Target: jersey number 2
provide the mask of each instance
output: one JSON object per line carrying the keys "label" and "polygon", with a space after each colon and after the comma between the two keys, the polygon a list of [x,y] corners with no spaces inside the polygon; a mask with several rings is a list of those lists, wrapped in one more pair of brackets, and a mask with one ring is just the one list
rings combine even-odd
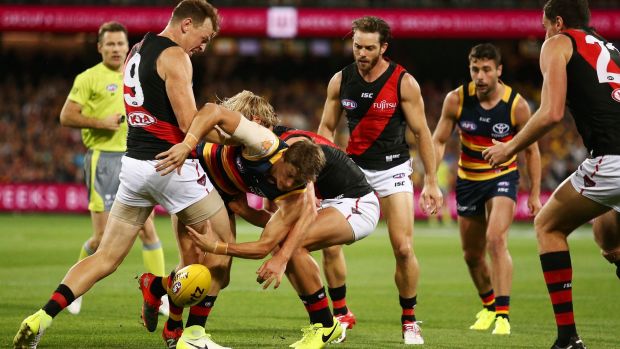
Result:
{"label": "jersey number 2", "polygon": [[600,46],[601,50],[597,60],[596,67],[599,83],[620,82],[620,74],[611,72],[608,71],[608,67],[611,57],[610,50],[618,50],[610,43],[606,44],[602,41],[595,37],[591,35],[587,35],[585,38],[587,44],[597,44]]}
{"label": "jersey number 2", "polygon": [[131,88],[134,93],[133,97],[131,94],[127,93],[124,94],[124,99],[127,104],[136,107],[142,106],[144,102],[144,95],[143,90],[140,83],[138,72],[141,57],[139,53],[135,53],[129,60],[126,65],[124,75],[124,85]]}

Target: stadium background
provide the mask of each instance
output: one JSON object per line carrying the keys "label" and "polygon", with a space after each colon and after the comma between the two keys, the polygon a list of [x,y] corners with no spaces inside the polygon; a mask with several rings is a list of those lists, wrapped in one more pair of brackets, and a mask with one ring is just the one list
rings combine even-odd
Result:
{"label": "stadium background", "polygon": [[[349,29],[351,19],[366,14],[382,15],[393,26],[394,36],[386,55],[407,68],[421,84],[429,127],[433,130],[440,115],[442,101],[448,91],[469,80],[467,54],[472,45],[488,41],[500,46],[503,56],[503,81],[517,89],[535,110],[539,104],[541,79],[538,64],[538,56],[544,33],[540,24],[540,1],[497,0],[493,1],[459,0],[429,1],[425,0],[357,1],[320,0],[316,1],[233,1],[213,1],[223,16],[221,33],[209,48],[207,54],[193,58],[195,70],[194,88],[198,104],[229,96],[246,89],[269,98],[284,124],[316,131],[321,114],[327,82],[334,73],[352,61]],[[96,48],[96,29],[103,21],[117,19],[128,26],[131,45],[140,40],[145,31],[159,31],[166,23],[173,1],[115,0],[59,1],[10,1],[0,7],[0,101],[0,209],[6,211],[26,211],[85,210],[82,167],[84,148],[81,142],[79,130],[60,127],[58,115],[76,74],[100,61]],[[551,190],[570,174],[586,155],[571,118],[566,119],[540,142],[543,164],[543,190]],[[620,9],[617,1],[595,0],[591,2],[593,25],[613,41],[620,38]],[[443,171],[440,179],[449,188],[453,185],[459,144],[456,133],[448,147],[446,162],[451,171]],[[414,183],[420,188],[422,167],[414,152]],[[346,141],[346,127],[341,127],[343,137],[337,140],[343,145]],[[522,190],[527,188],[525,177],[521,182]]]}
{"label": "stadium background", "polygon": [[[131,46],[142,37],[144,30],[160,31],[174,1],[120,0],[19,1],[5,0],[0,7],[0,212],[0,272],[0,347],[7,347],[23,317],[41,305],[77,257],[77,248],[90,233],[90,220],[87,214],[15,214],[9,212],[87,212],[82,167],[84,150],[79,131],[59,126],[59,113],[76,74],[101,61],[96,51],[96,29],[104,20],[119,19],[129,26]],[[348,31],[351,19],[363,14],[385,14],[393,27],[402,24],[386,55],[406,67],[421,84],[429,127],[434,130],[445,93],[468,80],[467,51],[477,43],[489,41],[503,49],[504,81],[525,95],[534,111],[539,102],[541,79],[537,60],[544,33],[540,24],[542,1],[525,0],[357,0],[274,0],[240,1],[212,1],[224,14],[223,30],[205,55],[194,58],[196,96],[199,105],[248,89],[268,97],[285,123],[313,130],[318,126],[327,82],[334,73],[352,61]],[[515,266],[511,316],[514,332],[509,339],[466,330],[480,304],[462,259],[456,225],[439,228],[416,222],[416,252],[422,266],[419,314],[428,348],[547,348],[556,330],[539,263],[531,223],[515,224],[511,229],[510,246]],[[41,348],[133,348],[162,347],[161,336],[145,332],[138,321],[139,297],[133,277],[144,270],[137,245],[116,273],[99,283],[86,297],[86,306],[79,317],[62,313],[42,341]],[[307,322],[305,313],[287,282],[276,292],[263,292],[254,281],[257,261],[235,260],[231,285],[221,294],[208,328],[219,342],[236,348],[283,347],[299,336],[299,328]],[[342,348],[402,348],[397,315],[399,311],[392,275],[393,261],[385,225],[381,223],[375,233],[360,243],[347,247],[349,303],[361,321]],[[574,297],[579,329],[589,348],[619,349],[617,281],[592,240],[589,227],[584,227],[571,236],[574,273]],[[556,128],[539,143],[543,157],[543,189],[552,191],[586,156],[571,118],[567,118]],[[593,22],[617,47],[620,43],[620,3],[616,0],[592,0]],[[270,38],[267,29],[267,11],[284,7],[283,15],[313,15],[315,20],[302,22],[304,30],[289,38]],[[159,216],[155,221],[164,245],[168,270],[175,266],[177,253],[168,218]],[[240,241],[255,240],[259,230],[242,223],[238,227]],[[448,167],[455,170],[459,142],[456,134],[448,148]],[[416,162],[417,174],[423,168]],[[453,176],[444,179],[452,184]]]}

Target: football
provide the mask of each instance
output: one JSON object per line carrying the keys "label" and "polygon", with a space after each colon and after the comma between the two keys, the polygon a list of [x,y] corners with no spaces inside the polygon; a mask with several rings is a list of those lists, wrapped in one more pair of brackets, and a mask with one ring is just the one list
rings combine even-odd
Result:
{"label": "football", "polygon": [[183,307],[193,306],[200,302],[206,296],[211,283],[211,275],[209,269],[203,265],[197,264],[191,264],[177,271],[172,281],[169,296],[171,301],[178,306]]}

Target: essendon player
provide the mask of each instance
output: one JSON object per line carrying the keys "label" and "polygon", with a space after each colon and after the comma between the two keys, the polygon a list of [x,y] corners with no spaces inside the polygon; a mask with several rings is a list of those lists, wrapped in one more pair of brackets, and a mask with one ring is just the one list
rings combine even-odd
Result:
{"label": "essendon player", "polygon": [[[438,167],[443,157],[445,146],[456,126],[460,129],[461,150],[456,188],[457,214],[464,258],[484,308],[477,313],[475,322],[469,329],[476,330],[486,330],[494,323],[493,335],[510,335],[509,309],[513,270],[512,261],[508,248],[508,232],[513,220],[517,196],[519,175],[516,156],[499,168],[493,168],[482,156],[482,150],[491,145],[493,139],[509,140],[523,127],[530,117],[530,110],[525,99],[509,86],[499,80],[502,73],[501,54],[493,44],[485,43],[472,47],[469,56],[469,70],[472,81],[448,93],[444,101],[441,117],[433,135],[433,139]],[[531,215],[537,214],[541,207],[539,196],[541,170],[538,146],[534,143],[524,150],[530,186],[528,205]],[[491,262],[487,263],[487,251]]]}
{"label": "essendon player", "polygon": [[336,74],[329,82],[324,110],[318,133],[332,141],[343,110],[346,114],[351,135],[347,149],[349,155],[363,171],[369,184],[378,193],[386,220],[396,262],[396,280],[402,312],[401,321],[405,344],[424,344],[414,313],[416,302],[419,267],[412,247],[413,231],[413,188],[409,177],[412,172],[405,135],[408,127],[415,135],[425,170],[425,183],[421,196],[420,206],[426,211],[433,214],[442,203],[442,195],[438,187],[435,169],[435,162],[430,133],[426,121],[420,88],[414,78],[399,65],[383,57],[391,35],[389,25],[378,17],[363,17],[353,21],[353,51],[355,62]]}
{"label": "essendon player", "polygon": [[[186,161],[182,174],[176,173],[163,177],[155,171],[155,156],[159,150],[169,148],[187,130],[197,110],[191,87],[192,69],[189,55],[203,51],[211,37],[217,32],[219,24],[216,9],[203,0],[183,0],[174,9],[166,28],[158,35],[148,34],[132,51],[125,65],[124,80],[124,96],[130,129],[127,155],[123,157],[120,175],[120,185],[98,250],[72,267],[48,302],[41,310],[24,320],[14,340],[15,348],[36,348],[41,336],[54,317],[77,297],[85,293],[98,281],[113,273],[130,250],[140,230],[156,204],[161,204],[168,212],[177,214],[179,219],[200,232],[205,232],[208,218],[220,239],[231,242],[233,238],[222,201],[195,159]],[[164,287],[141,277],[140,285],[146,298],[143,308],[143,321],[148,330],[155,331],[161,299],[148,296],[150,287],[159,288]],[[176,347],[180,349],[194,347],[216,347],[199,323],[189,323]],[[210,266],[216,288],[225,287],[227,278],[222,269],[227,270],[230,258],[222,258],[222,265]],[[179,245],[183,247],[181,264],[197,263],[196,255],[187,252],[193,247],[188,236],[180,236]],[[71,347],[80,347],[86,345],[75,343]],[[204,309],[197,309],[200,314],[204,313]],[[171,317],[175,307],[171,306]]]}
{"label": "essendon player", "polygon": [[620,269],[620,54],[617,48],[589,27],[590,12],[586,0],[550,0],[544,5],[543,25],[546,30],[546,39],[541,51],[540,62],[543,79],[541,105],[525,128],[507,143],[498,143],[482,153],[492,166],[498,166],[552,129],[564,117],[566,105],[574,118],[579,132],[590,155],[569,178],[559,186],[537,216],[535,221],[541,264],[553,307],[558,333],[553,349],[586,347],[577,334],[573,313],[571,260],[567,240],[568,235],[578,227],[594,219],[593,227],[595,239],[602,249],[603,256]]}

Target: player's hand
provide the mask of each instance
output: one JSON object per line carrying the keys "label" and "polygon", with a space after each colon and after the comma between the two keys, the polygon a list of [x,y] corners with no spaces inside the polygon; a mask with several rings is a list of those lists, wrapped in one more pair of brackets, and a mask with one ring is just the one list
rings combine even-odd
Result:
{"label": "player's hand", "polygon": [[178,143],[170,148],[170,149],[164,152],[157,154],[155,158],[159,160],[155,167],[157,172],[162,172],[161,175],[164,176],[170,173],[176,169],[178,174],[181,174],[181,169],[185,161],[188,157],[192,150],[189,146],[184,143]]}
{"label": "player's hand", "polygon": [[99,128],[102,129],[112,131],[116,131],[120,129],[120,125],[123,121],[120,121],[123,116],[123,115],[119,113],[115,113],[106,117],[105,119],[101,120],[101,123]]}
{"label": "player's hand", "polygon": [[542,206],[539,195],[532,195],[530,194],[528,198],[527,204],[528,206],[530,216],[536,216],[540,210],[541,210]]}
{"label": "player's hand", "polygon": [[214,252],[216,245],[216,241],[210,240],[207,236],[211,228],[209,220],[206,224],[207,233],[203,234],[198,233],[197,231],[189,226],[186,226],[187,232],[190,237],[197,246],[202,250],[206,252]]}
{"label": "player's hand", "polygon": [[508,146],[508,143],[505,143],[492,139],[494,145],[484,150],[482,154],[485,160],[488,161],[491,166],[495,168],[499,166],[509,160],[514,154],[511,153]]}
{"label": "player's hand", "polygon": [[428,215],[433,215],[437,213],[443,204],[443,195],[437,183],[425,183],[422,190],[420,196],[419,205],[422,210]]}
{"label": "player's hand", "polygon": [[274,289],[276,289],[280,286],[283,275],[286,268],[287,262],[284,258],[274,255],[273,257],[264,262],[261,266],[257,271],[257,282],[262,284],[263,289],[267,289],[275,280]]}

